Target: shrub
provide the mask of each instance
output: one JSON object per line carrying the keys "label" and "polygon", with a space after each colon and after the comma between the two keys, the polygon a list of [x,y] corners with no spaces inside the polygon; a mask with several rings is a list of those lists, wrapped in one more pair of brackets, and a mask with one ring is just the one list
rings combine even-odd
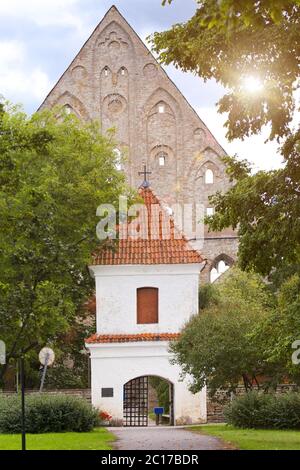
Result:
{"label": "shrub", "polygon": [[[83,399],[76,397],[61,395],[34,394],[26,397],[26,406],[25,415],[26,431],[30,433],[65,432],[86,432],[90,431],[99,424],[99,420],[98,411]],[[13,434],[21,432],[21,401],[20,396],[0,397],[0,432],[3,433]]]}
{"label": "shrub", "polygon": [[235,398],[232,403],[225,408],[225,418],[228,423],[241,428],[289,429],[300,429],[300,394],[293,392],[281,395],[269,394],[262,394],[255,392],[251,392],[239,397]]}

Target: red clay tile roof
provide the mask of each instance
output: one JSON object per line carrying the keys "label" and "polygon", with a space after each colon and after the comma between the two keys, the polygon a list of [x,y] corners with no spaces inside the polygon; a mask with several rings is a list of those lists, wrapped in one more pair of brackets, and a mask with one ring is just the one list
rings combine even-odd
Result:
{"label": "red clay tile roof", "polygon": [[[113,248],[106,249],[94,255],[92,265],[146,264],[150,265],[157,264],[178,264],[201,263],[205,260],[199,253],[190,246],[186,238],[176,229],[173,219],[162,207],[158,199],[150,188],[139,188],[139,194],[143,199],[147,212],[142,210],[139,216],[139,221],[144,222],[143,227],[145,227],[146,237],[135,239],[128,237],[117,241]],[[160,209],[164,215],[157,217],[157,213]],[[124,226],[121,231],[124,233]],[[169,233],[169,237],[164,236]]]}
{"label": "red clay tile roof", "polygon": [[132,334],[110,335],[101,335],[95,334],[93,335],[85,341],[87,344],[106,343],[115,343],[134,342],[157,341],[166,341],[175,340],[179,338],[180,334],[178,333],[143,333],[141,334]]}

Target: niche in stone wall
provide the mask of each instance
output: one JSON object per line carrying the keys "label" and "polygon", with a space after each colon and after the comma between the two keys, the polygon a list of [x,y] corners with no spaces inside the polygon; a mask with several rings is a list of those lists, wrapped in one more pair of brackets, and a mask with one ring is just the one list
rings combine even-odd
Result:
{"label": "niche in stone wall", "polygon": [[106,96],[103,101],[103,109],[107,116],[109,116],[110,120],[113,122],[126,110],[127,106],[127,100],[122,95],[115,93],[117,94],[111,94]]}
{"label": "niche in stone wall", "polygon": [[96,41],[95,54],[94,60],[95,64],[100,63],[103,57],[107,60],[109,65],[116,65],[121,63],[127,55],[132,50],[133,46],[132,42],[129,36],[126,32],[121,25],[114,21],[113,21],[101,32]]}
{"label": "niche in stone wall", "polygon": [[122,94],[123,95],[128,99],[129,91],[129,74],[127,69],[125,66],[121,66],[117,72],[117,73],[113,75],[113,84],[117,89],[118,93]]}
{"label": "niche in stone wall", "polygon": [[194,143],[197,149],[200,150],[204,146],[206,138],[206,134],[205,130],[201,128],[197,128],[194,132]]}
{"label": "niche in stone wall", "polygon": [[64,110],[67,115],[72,115],[72,114],[78,117],[80,117],[76,111],[71,105],[67,104],[66,103],[63,107]]}
{"label": "niche in stone wall", "polygon": [[202,153],[203,157],[206,159],[210,159],[215,160],[213,159],[218,159],[219,157],[218,153],[210,147],[206,147]]}
{"label": "niche in stone wall", "polygon": [[169,104],[162,100],[155,104],[148,115],[147,120],[147,135],[149,148],[153,148],[159,145],[168,145],[172,148],[176,148],[176,121],[174,113],[172,109]]}
{"label": "niche in stone wall", "polygon": [[128,40],[121,27],[115,23],[115,24],[106,29],[112,29],[107,33],[103,33],[97,44],[99,49],[106,52],[113,58],[114,58],[127,51],[129,47]]}
{"label": "niche in stone wall", "polygon": [[177,163],[176,158],[177,154],[178,142],[181,142],[181,129],[178,129],[177,118],[180,122],[181,114],[180,108],[174,97],[164,89],[158,88],[150,97],[145,105],[144,110],[145,128],[147,147],[147,158],[149,162],[152,173],[151,180],[155,188],[162,198],[171,194],[175,195],[176,191],[177,177]]}
{"label": "niche in stone wall", "polygon": [[84,97],[86,92],[87,87],[89,84],[88,76],[88,72],[86,68],[84,66],[80,65],[75,65],[71,70],[71,75],[73,83],[72,89],[74,93],[80,97],[83,101],[85,101]]}
{"label": "niche in stone wall", "polygon": [[113,127],[116,127],[116,140],[128,143],[129,138],[128,133],[129,120],[128,105],[129,86],[128,79],[128,71],[126,67],[122,66],[117,69],[113,70],[109,66],[105,66],[102,70],[100,76],[100,112],[102,127],[104,132]]}
{"label": "niche in stone wall", "polygon": [[143,71],[144,76],[149,79],[152,79],[156,77],[158,73],[158,65],[153,63],[149,63],[144,66]]}
{"label": "niche in stone wall", "polygon": [[218,167],[214,162],[210,160],[206,160],[201,166],[198,172],[197,173],[197,178],[195,179],[199,180],[200,179],[202,184],[208,185],[213,184],[217,182],[218,178],[220,178],[220,171]]}
{"label": "niche in stone wall", "polygon": [[101,70],[100,77],[100,88],[102,97],[104,97],[110,94],[114,91],[112,84],[112,79],[113,73],[110,67],[106,66]]}
{"label": "niche in stone wall", "polygon": [[104,132],[113,127],[116,129],[116,139],[119,141],[127,142],[128,132],[128,105],[127,101],[125,97],[117,93],[106,95],[102,102],[102,127]]}
{"label": "niche in stone wall", "polygon": [[72,94],[68,92],[65,92],[57,98],[54,104],[54,106],[60,106],[65,107],[66,112],[69,114],[73,113],[74,114],[79,118],[86,120],[88,120],[89,116],[84,105],[83,104],[77,97]]}
{"label": "niche in stone wall", "polygon": [[156,171],[163,170],[162,176],[164,175],[166,170],[170,170],[174,164],[174,154],[173,150],[170,146],[164,145],[157,145],[151,150],[150,155],[150,165],[151,169],[155,169]]}
{"label": "niche in stone wall", "polygon": [[[214,183],[218,181],[222,176],[222,172],[220,166],[221,165],[220,158],[216,151],[210,147],[206,147],[205,149],[197,154],[195,159],[192,173],[196,174],[196,179],[201,178],[203,179],[203,183],[207,182]],[[208,176],[211,171],[213,175]],[[208,173],[207,170],[211,170]],[[207,178],[205,177],[207,173]]]}
{"label": "niche in stone wall", "polygon": [[72,77],[75,82],[82,82],[87,79],[88,73],[85,67],[78,65],[73,68],[71,72],[72,73]]}

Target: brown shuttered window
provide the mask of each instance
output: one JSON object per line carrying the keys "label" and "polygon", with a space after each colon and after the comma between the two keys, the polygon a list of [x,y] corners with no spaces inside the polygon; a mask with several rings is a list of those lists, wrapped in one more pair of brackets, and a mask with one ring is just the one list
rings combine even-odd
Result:
{"label": "brown shuttered window", "polygon": [[146,287],[137,289],[137,324],[147,324],[158,323],[158,288]]}

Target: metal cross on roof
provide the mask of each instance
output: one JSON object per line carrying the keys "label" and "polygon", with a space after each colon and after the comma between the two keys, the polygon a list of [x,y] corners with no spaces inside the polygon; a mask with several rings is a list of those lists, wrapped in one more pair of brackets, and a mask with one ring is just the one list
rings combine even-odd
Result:
{"label": "metal cross on roof", "polygon": [[147,167],[148,166],[144,165],[144,169],[143,171],[138,173],[139,175],[143,175],[144,176],[144,180],[141,186],[141,187],[146,188],[147,188],[151,185],[150,184],[147,179],[147,175],[151,175],[153,173],[149,171],[147,171]]}

